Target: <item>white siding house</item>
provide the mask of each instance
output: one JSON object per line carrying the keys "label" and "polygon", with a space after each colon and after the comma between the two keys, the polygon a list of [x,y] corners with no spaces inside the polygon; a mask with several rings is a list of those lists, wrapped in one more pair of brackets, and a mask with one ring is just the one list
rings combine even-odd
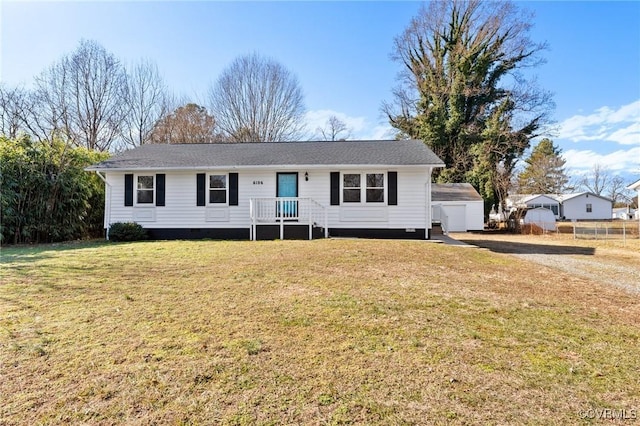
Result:
{"label": "white siding house", "polygon": [[556,219],[560,219],[560,206],[561,204],[556,197],[551,195],[540,194],[538,195],[532,195],[524,198],[522,201],[527,207],[531,209],[538,208],[543,208],[552,211]]}
{"label": "white siding house", "polygon": [[457,232],[476,231],[484,229],[484,201],[478,192],[469,183],[460,183],[438,184],[433,183],[432,186],[432,200],[433,220],[440,223],[444,232]]}
{"label": "white siding house", "polygon": [[106,182],[105,228],[116,222],[137,222],[147,229],[152,238],[222,238],[245,239],[301,238],[325,236],[365,236],[387,238],[429,238],[431,226],[431,174],[434,167],[443,167],[442,161],[419,140],[406,141],[369,141],[154,145],[144,145],[87,168],[100,174]]}
{"label": "white siding house", "polygon": [[600,220],[611,219],[612,213],[613,203],[611,199],[588,192],[572,194],[565,194],[558,197],[561,204],[561,215],[564,220]]}
{"label": "white siding house", "polygon": [[626,207],[618,208],[614,208],[612,211],[612,219],[625,220],[632,220],[636,218],[635,210],[628,206]]}
{"label": "white siding house", "polygon": [[580,192],[582,193],[558,194],[548,194],[514,195],[510,196],[508,206],[513,209],[523,207],[528,209],[539,208],[545,208],[552,211],[557,220],[604,220],[611,219],[613,203],[611,199],[589,192]]}

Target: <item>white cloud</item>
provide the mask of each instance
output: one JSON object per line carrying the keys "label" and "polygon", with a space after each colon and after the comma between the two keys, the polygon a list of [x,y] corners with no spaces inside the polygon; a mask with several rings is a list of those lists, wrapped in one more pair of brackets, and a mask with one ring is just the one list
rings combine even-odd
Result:
{"label": "white cloud", "polygon": [[357,137],[358,139],[369,140],[385,140],[394,139],[397,129],[395,129],[389,125],[377,125],[372,127],[369,132],[362,133],[362,135]]}
{"label": "white cloud", "polygon": [[579,173],[592,169],[594,165],[598,164],[614,172],[627,173],[637,170],[640,165],[640,146],[625,150],[619,150],[609,153],[603,154],[597,153],[591,150],[577,150],[571,149],[562,153],[566,161],[566,167]]}
{"label": "white cloud", "polygon": [[574,142],[600,140],[613,142],[624,145],[640,145],[640,100],[638,100],[615,110],[605,106],[596,110],[591,114],[587,115],[576,115],[569,118],[560,123],[559,138],[570,140]]}
{"label": "white cloud", "polygon": [[349,139],[356,140],[372,140],[393,139],[395,134],[394,129],[389,125],[372,123],[364,117],[353,117],[341,112],[327,109],[317,110],[308,111],[305,115],[305,119],[306,127],[311,134],[317,137],[319,132],[317,129],[321,128],[325,128],[330,117],[334,116],[346,124],[350,135]]}

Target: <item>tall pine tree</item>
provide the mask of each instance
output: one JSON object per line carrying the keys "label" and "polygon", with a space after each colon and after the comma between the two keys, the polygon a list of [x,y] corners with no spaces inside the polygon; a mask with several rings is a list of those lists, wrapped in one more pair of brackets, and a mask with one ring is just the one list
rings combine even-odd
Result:
{"label": "tall pine tree", "polygon": [[566,161],[561,155],[561,150],[549,139],[545,138],[540,141],[538,145],[534,147],[530,155],[525,161],[526,165],[524,169],[518,176],[519,192],[526,194],[562,193],[567,189],[567,185],[569,181],[564,168]]}

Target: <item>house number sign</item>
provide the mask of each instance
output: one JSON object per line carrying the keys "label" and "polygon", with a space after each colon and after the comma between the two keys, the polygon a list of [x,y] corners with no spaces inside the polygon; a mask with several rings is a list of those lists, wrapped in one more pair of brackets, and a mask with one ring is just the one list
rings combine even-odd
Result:
{"label": "house number sign", "polygon": [[253,183],[255,185],[263,185],[263,181],[258,180],[254,180]]}

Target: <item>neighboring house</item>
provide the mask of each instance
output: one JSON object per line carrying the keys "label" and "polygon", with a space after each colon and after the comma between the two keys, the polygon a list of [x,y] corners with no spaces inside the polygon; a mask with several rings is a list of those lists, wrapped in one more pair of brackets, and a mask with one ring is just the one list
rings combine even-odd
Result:
{"label": "neighboring house", "polygon": [[434,222],[440,222],[445,232],[460,232],[484,230],[484,201],[478,192],[469,183],[459,183],[437,184],[432,185],[432,216]]}
{"label": "neighboring house", "polygon": [[419,140],[400,141],[369,141],[146,145],[127,151],[86,169],[98,173],[106,183],[105,208],[105,228],[116,222],[137,222],[147,229],[152,238],[167,239],[178,238],[259,239],[347,236],[429,239],[431,226],[431,175],[434,168],[444,166],[443,162]]}
{"label": "neighboring house", "polygon": [[635,210],[627,206],[628,207],[615,208],[613,209],[612,214],[612,219],[626,220],[630,220],[635,219]]}
{"label": "neighboring house", "polygon": [[525,204],[529,208],[542,208],[550,210],[552,212],[556,219],[560,219],[561,215],[560,216],[561,205],[560,201],[556,197],[558,196],[546,194],[540,194],[538,195],[531,195],[526,197],[521,200],[521,203]]}
{"label": "neighboring house", "polygon": [[588,192],[571,194],[565,194],[558,196],[561,206],[561,217],[565,220],[596,220],[611,219],[612,214],[613,202],[610,198],[601,196]]}
{"label": "neighboring house", "polygon": [[559,194],[544,194],[522,195],[510,196],[510,201],[507,205],[513,209],[520,207],[532,208],[545,208],[552,211],[557,220],[600,220],[611,219],[613,202],[611,199],[589,192],[579,192],[581,193]]}
{"label": "neighboring house", "polygon": [[[640,180],[639,180],[626,187],[628,188],[626,189],[638,191],[637,192],[637,198],[639,205],[640,203]],[[638,209],[636,209],[635,215],[638,220],[640,220],[640,205]]]}

